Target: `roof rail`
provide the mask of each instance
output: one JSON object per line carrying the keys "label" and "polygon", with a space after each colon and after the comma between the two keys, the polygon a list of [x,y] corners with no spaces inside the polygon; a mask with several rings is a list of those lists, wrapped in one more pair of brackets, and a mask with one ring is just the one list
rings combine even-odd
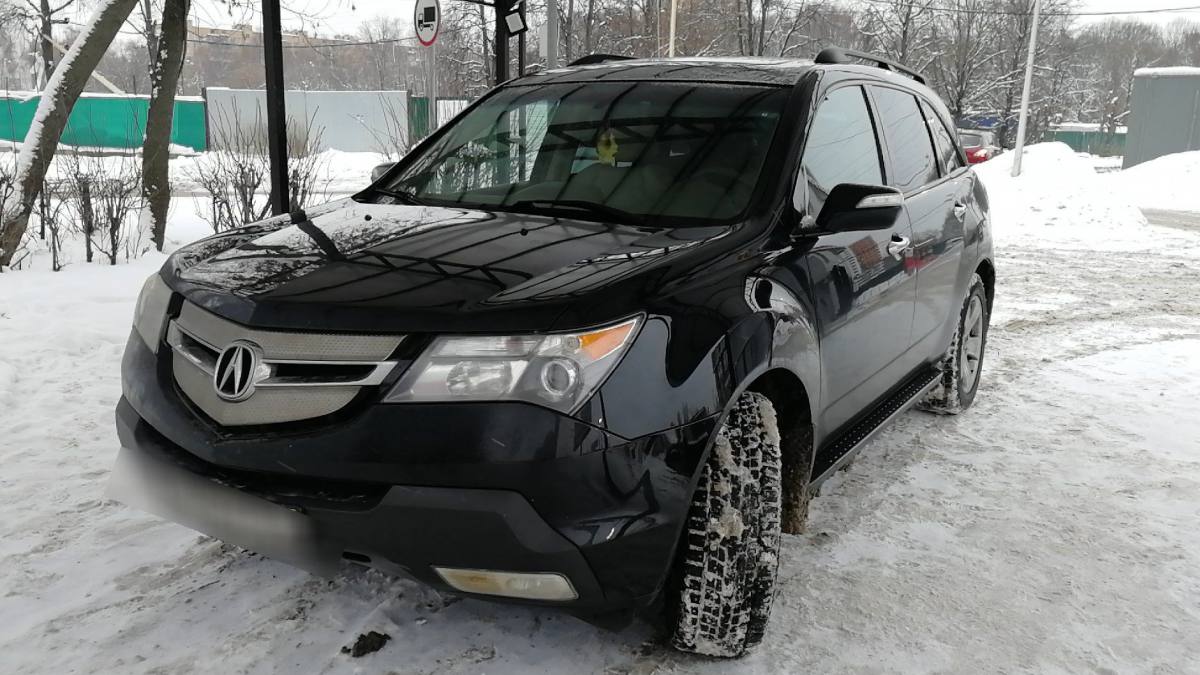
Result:
{"label": "roof rail", "polygon": [[590,54],[579,58],[567,64],[569,67],[589,65],[613,61],[632,60],[637,57],[621,55],[603,54]]}
{"label": "roof rail", "polygon": [[927,84],[924,76],[918,71],[896,61],[885,57],[865,52],[835,47],[827,47],[819,52],[814,60],[818,64],[842,64],[849,63],[853,58],[874,63],[878,67],[895,71],[908,76],[922,84]]}

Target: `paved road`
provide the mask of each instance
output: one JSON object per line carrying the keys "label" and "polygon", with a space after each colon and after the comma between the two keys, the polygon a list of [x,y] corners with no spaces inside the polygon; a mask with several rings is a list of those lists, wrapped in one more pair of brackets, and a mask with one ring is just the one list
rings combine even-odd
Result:
{"label": "paved road", "polygon": [[1200,212],[1184,211],[1176,211],[1153,209],[1142,209],[1143,213],[1151,224],[1196,232],[1200,232]]}

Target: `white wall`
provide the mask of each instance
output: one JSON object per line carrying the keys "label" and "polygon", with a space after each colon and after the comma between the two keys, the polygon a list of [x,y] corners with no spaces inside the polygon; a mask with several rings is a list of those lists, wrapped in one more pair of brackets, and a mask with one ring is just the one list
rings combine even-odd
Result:
{"label": "white wall", "polygon": [[[321,136],[315,150],[334,149],[353,152],[364,151],[386,152],[391,150],[396,138],[402,138],[406,147],[408,138],[407,91],[347,91],[325,92],[287,91],[284,98],[290,128],[307,128]],[[211,87],[206,90],[210,149],[226,149],[236,143],[235,138],[265,138],[265,91]],[[233,131],[234,126],[240,127],[240,134]]]}

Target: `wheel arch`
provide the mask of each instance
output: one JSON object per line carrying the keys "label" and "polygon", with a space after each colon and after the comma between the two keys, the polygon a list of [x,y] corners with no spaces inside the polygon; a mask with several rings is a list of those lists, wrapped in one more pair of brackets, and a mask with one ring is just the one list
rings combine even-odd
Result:
{"label": "wheel arch", "polygon": [[790,534],[798,534],[803,530],[809,496],[808,489],[815,454],[811,399],[804,384],[798,376],[789,370],[777,367],[761,373],[744,390],[766,395],[775,409],[778,423],[782,461],[782,520],[783,530]]}
{"label": "wheel arch", "polygon": [[975,273],[979,275],[984,282],[989,314],[993,306],[995,291],[995,270],[991,259],[983,258],[976,267]]}

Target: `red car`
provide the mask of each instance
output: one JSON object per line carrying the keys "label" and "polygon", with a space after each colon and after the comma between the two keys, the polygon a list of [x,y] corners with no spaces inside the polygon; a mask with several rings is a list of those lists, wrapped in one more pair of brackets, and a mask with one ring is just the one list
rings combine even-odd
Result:
{"label": "red car", "polygon": [[991,132],[978,130],[963,130],[959,129],[960,140],[966,154],[968,162],[972,164],[984,162],[999,154],[1000,148],[996,145],[994,136]]}

